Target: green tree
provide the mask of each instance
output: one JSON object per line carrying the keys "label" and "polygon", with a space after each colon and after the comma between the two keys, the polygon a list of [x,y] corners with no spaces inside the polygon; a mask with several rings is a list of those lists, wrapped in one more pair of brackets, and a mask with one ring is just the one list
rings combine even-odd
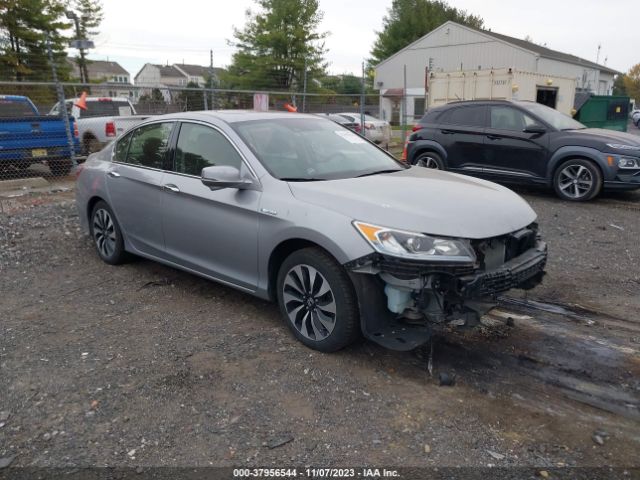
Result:
{"label": "green tree", "polygon": [[383,29],[378,33],[372,49],[370,63],[376,65],[408,45],[450,20],[476,28],[482,28],[484,23],[480,17],[448,5],[445,1],[431,0],[393,0],[392,4],[383,20]]}
{"label": "green tree", "polygon": [[[69,12],[74,22],[74,34],[73,39],[78,40],[88,40],[100,33],[97,30],[101,23],[103,18],[103,10],[100,0],[73,0],[69,5]],[[75,60],[81,72],[81,77],[85,82],[89,83],[87,66],[90,61],[86,59],[85,49],[79,49],[79,55]]]}
{"label": "green tree", "polygon": [[15,80],[20,81],[29,80],[34,81],[51,80],[51,66],[48,58],[47,47],[47,35],[50,39],[53,55],[58,71],[59,78],[64,79],[68,78],[69,68],[66,62],[66,50],[67,40],[62,34],[71,26],[64,19],[65,6],[62,0],[0,0],[0,78],[7,80]]}
{"label": "green tree", "polygon": [[189,82],[186,87],[189,89],[198,89],[196,90],[184,90],[180,92],[176,99],[177,103],[181,105],[181,111],[192,111],[204,109],[204,100],[202,88],[195,82]]}
{"label": "green tree", "polygon": [[232,63],[224,79],[224,83],[236,88],[280,90],[302,89],[306,65],[307,78],[319,78],[324,75],[327,65],[324,59],[325,52],[323,39],[328,35],[317,31],[323,17],[318,0],[255,0],[259,8],[258,12],[247,11],[247,20],[243,29],[234,29],[235,41],[228,42],[239,49],[233,54]]}
{"label": "green tree", "polygon": [[640,102],[640,62],[639,64],[634,65],[624,77],[623,81],[625,86],[626,94],[630,97],[636,100],[636,102]]}
{"label": "green tree", "polygon": [[615,77],[613,86],[612,95],[619,96],[627,96],[627,93],[626,88],[624,82],[625,74],[620,74]]}

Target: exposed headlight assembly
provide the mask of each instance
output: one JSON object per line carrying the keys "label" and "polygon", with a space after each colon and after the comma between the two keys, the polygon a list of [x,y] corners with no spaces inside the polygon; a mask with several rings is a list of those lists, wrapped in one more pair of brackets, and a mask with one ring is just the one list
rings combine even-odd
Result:
{"label": "exposed headlight assembly", "polygon": [[371,245],[379,253],[402,258],[439,262],[460,262],[473,263],[477,260],[469,241],[459,239],[439,238],[419,233],[392,229],[355,221],[354,226],[359,232]]}
{"label": "exposed headlight assembly", "polygon": [[618,167],[622,169],[636,169],[640,168],[640,158],[622,157],[621,156],[618,160]]}

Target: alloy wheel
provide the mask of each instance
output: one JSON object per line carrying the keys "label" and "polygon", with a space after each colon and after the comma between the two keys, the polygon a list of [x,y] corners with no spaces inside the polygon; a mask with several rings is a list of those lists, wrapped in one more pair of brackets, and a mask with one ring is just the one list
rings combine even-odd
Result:
{"label": "alloy wheel", "polygon": [[332,332],[336,323],[336,304],[335,297],[327,280],[318,270],[308,265],[301,264],[290,269],[285,278],[283,285],[283,300],[286,312],[292,324],[304,337],[316,341],[320,341],[328,337]]}
{"label": "alloy wheel", "polygon": [[558,188],[568,197],[576,199],[587,196],[592,189],[594,180],[592,174],[589,169],[582,165],[569,165],[560,172],[558,180]]}
{"label": "alloy wheel", "polygon": [[98,249],[103,256],[107,258],[112,256],[116,247],[116,239],[115,226],[112,218],[109,212],[104,209],[99,209],[95,211],[93,219],[93,235]]}
{"label": "alloy wheel", "polygon": [[421,157],[416,163],[416,165],[421,167],[434,169],[438,169],[440,168],[438,163],[437,160],[430,156],[425,156],[427,157]]}

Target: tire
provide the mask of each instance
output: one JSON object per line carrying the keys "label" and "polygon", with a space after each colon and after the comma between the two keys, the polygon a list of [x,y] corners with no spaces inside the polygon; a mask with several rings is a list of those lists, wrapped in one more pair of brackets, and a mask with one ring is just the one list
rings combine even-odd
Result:
{"label": "tire", "polygon": [[572,159],[566,161],[559,166],[554,173],[553,182],[554,189],[557,195],[563,200],[576,201],[587,201],[592,199],[600,193],[603,183],[602,174],[598,166],[592,162],[584,159]]}
{"label": "tire", "polygon": [[54,160],[48,161],[49,168],[53,176],[65,176],[69,174],[72,168],[72,162],[68,158],[64,160]]}
{"label": "tire", "polygon": [[444,170],[444,163],[441,157],[436,153],[431,151],[427,151],[419,154],[414,161],[413,165],[433,169]]}
{"label": "tire", "polygon": [[89,223],[91,236],[99,256],[105,262],[112,265],[116,265],[124,263],[129,259],[129,254],[125,251],[123,237],[121,229],[113,212],[106,202],[102,201],[98,201],[94,206],[92,210]]}
{"label": "tire", "polygon": [[360,320],[354,287],[345,270],[326,252],[317,248],[306,248],[293,252],[281,265],[277,279],[277,291],[279,307],[286,323],[296,338],[308,347],[323,352],[334,352],[348,346],[360,337]]}
{"label": "tire", "polygon": [[94,153],[100,150],[100,142],[94,137],[90,136],[85,138],[83,142],[83,152],[85,156],[87,156],[92,153]]}

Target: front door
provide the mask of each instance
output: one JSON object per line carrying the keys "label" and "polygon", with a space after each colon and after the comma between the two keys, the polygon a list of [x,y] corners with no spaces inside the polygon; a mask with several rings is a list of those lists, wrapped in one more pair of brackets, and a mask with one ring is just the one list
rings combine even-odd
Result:
{"label": "front door", "polygon": [[159,257],[163,256],[164,246],[159,207],[161,198],[161,188],[164,170],[167,166],[167,150],[174,122],[162,122],[143,126],[117,141],[112,164],[107,174],[107,187],[110,203],[127,240],[137,251]]}
{"label": "front door", "polygon": [[243,190],[229,188],[212,191],[201,182],[201,172],[204,167],[218,165],[232,166],[242,171],[247,168],[237,150],[222,132],[208,125],[184,122],[180,128],[175,152],[174,169],[164,176],[161,209],[167,259],[171,261],[220,280],[252,290],[256,289],[258,278],[258,208],[261,192],[253,190]]}
{"label": "front door", "polygon": [[485,132],[485,175],[498,176],[516,181],[534,177],[542,177],[546,176],[547,153],[549,138],[548,133],[538,134],[524,132],[525,127],[538,123],[534,119],[518,109],[507,105],[489,106],[489,125]]}

